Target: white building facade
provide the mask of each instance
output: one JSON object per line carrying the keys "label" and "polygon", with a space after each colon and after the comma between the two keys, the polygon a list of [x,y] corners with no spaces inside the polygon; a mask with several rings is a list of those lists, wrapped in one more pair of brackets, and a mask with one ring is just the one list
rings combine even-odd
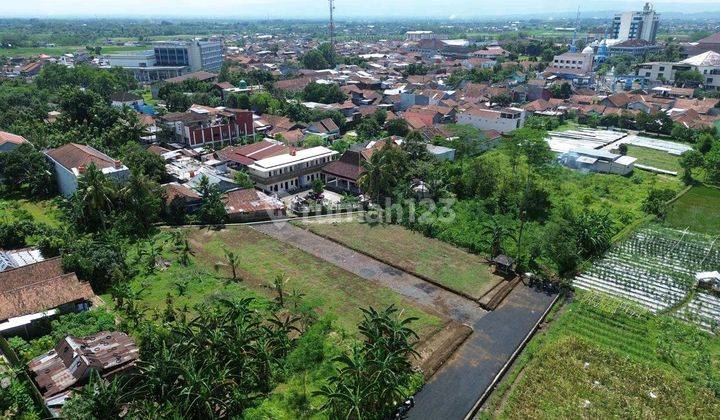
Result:
{"label": "white building facade", "polygon": [[524,110],[518,108],[484,109],[475,108],[466,110],[457,114],[457,124],[467,124],[481,130],[494,130],[504,134],[523,127],[526,118],[526,114]]}
{"label": "white building facade", "polygon": [[337,159],[339,154],[338,152],[322,146],[308,148],[310,149],[295,150],[290,153],[271,157],[259,160],[248,166],[248,171],[256,187],[267,193],[288,193],[309,188],[315,180],[319,179],[324,182],[324,175],[321,171],[325,165]]}

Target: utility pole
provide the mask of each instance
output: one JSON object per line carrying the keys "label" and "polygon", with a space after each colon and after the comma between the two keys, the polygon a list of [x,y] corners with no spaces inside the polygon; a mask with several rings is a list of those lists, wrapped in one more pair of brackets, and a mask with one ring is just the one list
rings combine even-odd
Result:
{"label": "utility pole", "polygon": [[331,49],[334,53],[334,48],[335,44],[334,41],[335,33],[334,35],[335,30],[334,19],[334,11],[335,7],[334,4],[334,0],[328,0],[329,2],[330,20],[329,25],[329,29],[330,41]]}

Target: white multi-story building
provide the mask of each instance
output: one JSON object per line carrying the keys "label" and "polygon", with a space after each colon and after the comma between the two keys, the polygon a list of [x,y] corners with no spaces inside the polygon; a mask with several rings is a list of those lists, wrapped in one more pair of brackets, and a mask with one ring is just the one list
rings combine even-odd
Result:
{"label": "white multi-story building", "polygon": [[720,88],[720,53],[712,51],[710,51],[694,56],[680,62],[674,67],[676,71],[687,69],[693,69],[698,71],[704,78],[703,84],[707,87],[711,87],[716,89]]}
{"label": "white multi-story building", "polygon": [[554,57],[551,67],[555,69],[568,69],[580,72],[584,74],[591,72],[593,67],[593,54],[585,53],[574,53],[568,52]]}
{"label": "white multi-story building", "polygon": [[662,62],[651,62],[640,64],[636,70],[637,75],[646,77],[651,81],[659,81],[673,83],[675,80],[677,72],[681,71],[696,70],[703,76],[703,80],[702,84],[708,87],[717,89],[720,88],[720,53],[712,51],[705,52],[676,63]]}
{"label": "white multi-story building", "polygon": [[64,196],[68,197],[75,193],[78,187],[78,180],[91,164],[98,168],[106,177],[117,182],[123,182],[129,178],[130,174],[129,168],[120,162],[89,146],[73,143],[69,143],[54,149],[48,149],[45,153],[49,160],[53,163],[59,190]]}
{"label": "white multi-story building", "polygon": [[628,12],[619,13],[614,16],[612,30],[613,38],[622,40],[637,39],[641,39],[651,43],[655,43],[659,24],[659,14],[656,13],[653,7],[650,3],[646,3],[642,11]]}
{"label": "white multi-story building", "polygon": [[416,31],[407,31],[406,34],[406,40],[409,41],[418,41],[424,39],[431,39],[435,37],[433,31],[418,30]]}
{"label": "white multi-story building", "polygon": [[322,146],[308,148],[310,149],[293,150],[289,153],[258,160],[247,166],[249,173],[257,188],[269,193],[285,193],[305,189],[311,186],[312,182],[318,179],[324,180],[323,167],[338,158],[338,152]]}
{"label": "white multi-story building", "polygon": [[485,109],[477,108],[472,108],[457,114],[457,123],[470,125],[481,130],[494,130],[501,133],[507,133],[522,127],[524,124],[526,115],[524,110],[517,108]]}

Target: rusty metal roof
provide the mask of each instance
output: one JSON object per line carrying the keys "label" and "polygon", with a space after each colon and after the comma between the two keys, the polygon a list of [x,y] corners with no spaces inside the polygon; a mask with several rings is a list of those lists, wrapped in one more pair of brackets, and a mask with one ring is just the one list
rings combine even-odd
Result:
{"label": "rusty metal roof", "polygon": [[132,338],[121,332],[101,332],[81,339],[71,336],[67,336],[58,343],[54,349],[32,360],[28,366],[40,390],[45,397],[53,396],[75,386],[83,384],[88,378],[92,369],[96,370],[104,377],[134,366],[139,357],[139,350]]}

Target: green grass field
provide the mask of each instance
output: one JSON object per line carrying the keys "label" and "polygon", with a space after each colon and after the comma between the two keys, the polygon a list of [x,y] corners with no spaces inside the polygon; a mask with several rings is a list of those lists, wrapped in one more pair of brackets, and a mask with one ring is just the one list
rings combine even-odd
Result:
{"label": "green grass field", "polygon": [[[218,231],[197,228],[189,229],[191,245],[195,254],[192,264],[186,267],[174,262],[166,271],[159,271],[154,274],[139,276],[133,280],[133,287],[137,290],[145,286],[140,303],[149,310],[163,310],[168,292],[175,296],[175,307],[186,305],[190,308],[201,302],[218,297],[256,296],[264,299],[274,297],[273,280],[277,275],[283,275],[287,280],[285,286],[286,294],[295,289],[305,294],[302,300],[304,306],[314,309],[321,315],[326,314],[336,318],[338,324],[351,333],[356,331],[356,326],[363,316],[359,308],[369,307],[382,308],[394,304],[403,310],[403,315],[420,318],[412,325],[423,339],[441,328],[443,320],[406,300],[389,289],[377,285],[300,250],[268,237],[250,228],[235,226]],[[215,265],[226,261],[224,249],[233,250],[239,257],[238,272],[241,282],[228,281],[229,269],[226,265],[219,272],[214,269]],[[186,285],[187,290],[179,296],[177,283]]]}
{"label": "green grass field", "polygon": [[26,199],[0,199],[0,220],[10,220],[15,219],[19,216],[19,212],[26,212],[32,217],[34,221],[47,224],[54,227],[59,225],[59,210],[51,200],[41,201],[30,201]]}
{"label": "green grass field", "polygon": [[596,173],[585,173],[567,168],[561,168],[561,176],[549,177],[541,182],[548,186],[554,204],[564,201],[600,210],[608,210],[623,226],[646,216],[642,208],[643,202],[652,188],[668,188],[679,192],[684,186],[678,177],[655,174],[643,171],[635,171],[631,176],[624,176]]}
{"label": "green grass field", "polygon": [[619,308],[618,301],[601,295],[582,292],[561,312],[548,330],[534,338],[520,357],[516,368],[508,377],[512,380],[501,385],[489,403],[495,418],[713,418],[720,408],[720,388],[716,385],[720,372],[720,339],[671,317],[651,315],[639,309],[628,311]]}
{"label": "green grass field", "polygon": [[680,172],[681,168],[679,162],[679,157],[665,152],[649,148],[627,144],[628,150],[626,155],[638,158],[637,163],[640,164],[675,172]]}
{"label": "green grass field", "polygon": [[707,186],[695,186],[673,204],[666,218],[666,223],[671,226],[680,229],[688,228],[695,231],[712,235],[720,235],[720,189]]}
{"label": "green grass field", "polygon": [[430,238],[397,225],[372,225],[365,223],[346,222],[347,223],[310,223],[303,225],[313,232],[337,241],[351,248],[371,255],[382,261],[388,262],[411,273],[417,273],[449,288],[469,295],[476,299],[481,297],[503,279],[493,274],[491,266],[486,263],[484,258],[467,252],[439,240]]}
{"label": "green grass field", "polygon": [[[0,56],[11,57],[31,57],[45,54],[53,56],[57,56],[78,51],[86,52],[87,51],[85,46],[59,46],[55,47],[26,47],[6,49],[0,49]],[[102,46],[101,54],[108,54],[132,51],[141,51],[149,49],[151,48],[148,46],[133,47],[117,46]]]}

